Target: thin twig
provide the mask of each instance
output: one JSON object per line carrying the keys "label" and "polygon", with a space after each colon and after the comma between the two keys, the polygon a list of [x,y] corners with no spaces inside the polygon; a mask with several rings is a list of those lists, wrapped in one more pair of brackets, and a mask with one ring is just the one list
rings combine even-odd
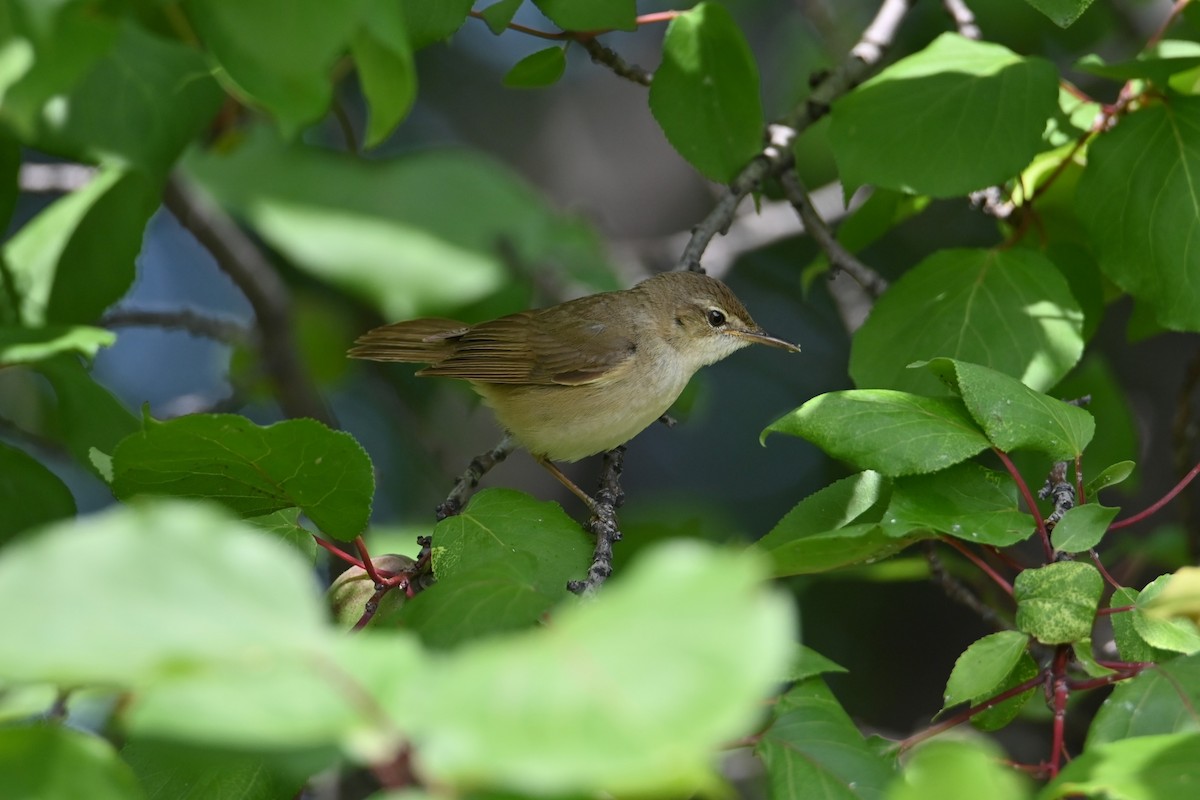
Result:
{"label": "thin twig", "polygon": [[973,13],[964,0],[943,0],[943,6],[954,22],[957,31],[962,37],[977,40],[982,39],[982,33]]}
{"label": "thin twig", "polygon": [[1163,497],[1146,509],[1130,517],[1112,523],[1109,527],[1109,531],[1120,529],[1136,523],[1150,516],[1155,513],[1167,504],[1189,484],[1200,472],[1200,463],[1197,463],[1178,484]]}
{"label": "thin twig", "polygon": [[879,10],[856,44],[838,67],[822,75],[807,100],[784,119],[782,123],[769,126],[767,143],[762,152],[749,161],[723,191],[715,206],[695,228],[678,261],[678,268],[703,272],[700,261],[710,241],[729,226],[739,205],[746,195],[755,190],[768,175],[790,168],[793,160],[791,146],[797,136],[827,113],[833,101],[853,88],[869,70],[878,65],[915,0],[883,0]]}
{"label": "thin twig", "polygon": [[290,294],[278,272],[250,237],[223,211],[202,198],[176,174],[168,180],[164,193],[164,204],[184,227],[212,254],[218,265],[233,281],[246,297],[255,312],[260,356],[281,410],[288,417],[310,417],[332,427],[335,422],[300,356],[292,327]]}
{"label": "thin twig", "polygon": [[1037,530],[1041,538],[1046,559],[1048,562],[1053,560],[1054,552],[1047,527],[1031,491],[1009,456],[997,447],[992,450],[1002,462],[1014,480],[1020,493],[1025,501],[1030,513],[1034,518]]}
{"label": "thin twig", "polygon": [[927,541],[924,548],[925,556],[930,567],[931,578],[940,585],[948,597],[973,611],[983,619],[988,625],[997,630],[1009,630],[1013,628],[1013,624],[1000,616],[993,608],[982,601],[971,588],[947,571],[936,550],[934,541]]}
{"label": "thin twig", "polygon": [[233,345],[243,343],[251,338],[251,332],[242,324],[232,320],[209,316],[185,308],[171,311],[160,311],[141,309],[115,309],[104,314],[98,323],[104,327],[150,327],[183,331],[195,336]]}
{"label": "thin twig", "polygon": [[981,703],[914,734],[899,742],[899,752],[904,752],[917,744],[954,727],[989,709],[1036,687],[1045,681],[1045,673],[1035,676]]}
{"label": "thin twig", "polygon": [[844,271],[874,298],[878,298],[887,288],[888,282],[874,270],[864,264],[840,243],[816,210],[805,186],[793,168],[781,172],[780,178],[785,194],[802,221],[806,232],[827,255],[832,269],[831,277],[838,271]]}
{"label": "thin twig", "polygon": [[627,62],[612,49],[602,44],[596,38],[582,38],[577,40],[590,56],[593,62],[607,67],[616,75],[649,88],[653,76],[651,72],[640,66]]}
{"label": "thin twig", "polygon": [[464,472],[459,476],[447,497],[436,509],[436,517],[438,521],[459,514],[464,506],[468,495],[478,484],[482,477],[497,464],[505,460],[515,448],[515,440],[507,433],[494,448],[475,457]]}
{"label": "thin twig", "polygon": [[956,550],[992,579],[1000,589],[1010,596],[1013,596],[1013,586],[980,557],[971,551],[965,544],[950,536],[942,536],[941,541]]}
{"label": "thin twig", "polygon": [[595,513],[586,526],[587,530],[595,535],[596,541],[592,563],[585,580],[569,582],[567,588],[574,593],[584,596],[593,595],[612,573],[613,544],[622,538],[615,511],[623,504],[624,494],[619,482],[622,469],[625,446],[620,446],[604,454],[599,487],[595,497]]}

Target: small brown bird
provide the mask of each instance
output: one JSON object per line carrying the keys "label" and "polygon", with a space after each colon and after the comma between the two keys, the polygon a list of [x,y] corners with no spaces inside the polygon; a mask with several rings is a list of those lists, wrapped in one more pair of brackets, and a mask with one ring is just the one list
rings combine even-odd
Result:
{"label": "small brown bird", "polygon": [[513,438],[562,479],[550,461],[573,461],[620,446],[664,415],[699,368],[714,363],[753,342],[798,352],[799,347],[768,334],[756,325],[743,305],[724,283],[699,273],[679,271],[656,275],[627,290],[590,295],[544,309],[527,311],[472,325],[448,319],[430,318],[395,323],[371,330],[358,339],[348,355],[353,358],[429,364],[416,374],[457,378],[469,381]]}

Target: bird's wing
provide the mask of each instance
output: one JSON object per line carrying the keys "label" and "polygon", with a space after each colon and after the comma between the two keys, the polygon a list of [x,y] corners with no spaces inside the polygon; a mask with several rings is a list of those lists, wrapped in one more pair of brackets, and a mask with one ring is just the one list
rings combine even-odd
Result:
{"label": "bird's wing", "polygon": [[523,312],[480,324],[455,339],[453,353],[418,374],[453,377],[489,383],[551,385],[580,385],[604,382],[618,377],[631,363],[636,347],[632,339],[621,333],[615,333],[607,323],[596,318],[596,312],[583,304],[569,303],[544,310]]}
{"label": "bird's wing", "polygon": [[458,321],[439,318],[425,318],[390,324],[373,329],[357,339],[354,347],[348,351],[348,357],[381,361],[392,361],[436,364],[454,353],[456,339],[469,331],[471,326]]}

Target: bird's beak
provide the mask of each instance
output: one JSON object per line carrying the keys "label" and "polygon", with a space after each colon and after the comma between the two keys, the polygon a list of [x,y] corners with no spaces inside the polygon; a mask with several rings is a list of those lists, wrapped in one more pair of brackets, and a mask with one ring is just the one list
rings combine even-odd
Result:
{"label": "bird's beak", "polygon": [[729,333],[752,343],[762,344],[786,350],[792,352],[800,352],[799,346],[773,336],[758,327],[747,329],[728,329]]}

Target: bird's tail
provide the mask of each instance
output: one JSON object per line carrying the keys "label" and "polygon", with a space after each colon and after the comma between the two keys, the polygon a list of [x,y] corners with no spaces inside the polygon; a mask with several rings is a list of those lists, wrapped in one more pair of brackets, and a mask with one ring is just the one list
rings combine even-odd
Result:
{"label": "bird's tail", "polygon": [[454,353],[454,340],[468,331],[470,326],[458,321],[439,318],[425,318],[390,324],[376,328],[360,336],[348,353],[348,357],[360,359],[434,364]]}

